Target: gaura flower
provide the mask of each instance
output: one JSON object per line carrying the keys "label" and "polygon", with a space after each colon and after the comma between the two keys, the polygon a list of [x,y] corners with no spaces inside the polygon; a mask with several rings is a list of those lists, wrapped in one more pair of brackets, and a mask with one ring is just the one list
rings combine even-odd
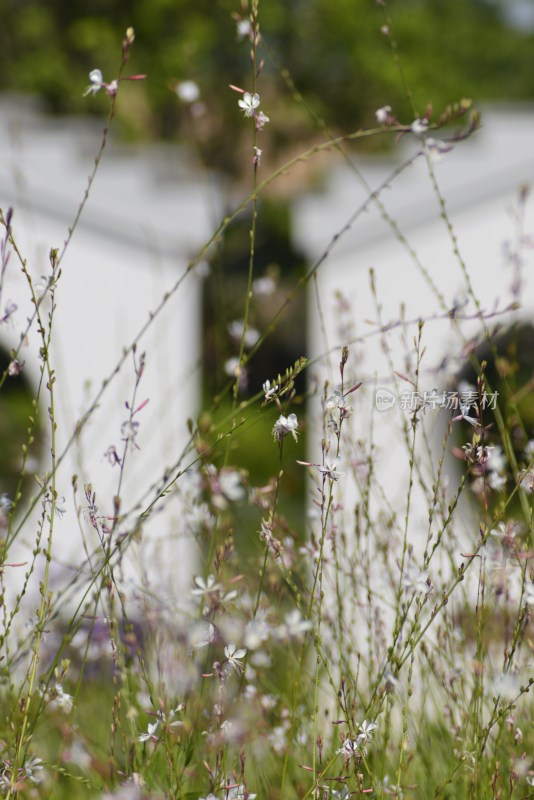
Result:
{"label": "gaura flower", "polygon": [[259,94],[255,93],[244,92],[243,96],[238,102],[239,107],[243,110],[245,117],[251,117],[255,115],[255,110],[259,107],[260,103],[260,99]]}
{"label": "gaura flower", "polygon": [[283,415],[280,416],[273,427],[272,433],[276,441],[281,442],[288,433],[292,433],[292,435],[296,442],[298,438],[298,420],[296,414],[292,413],[287,418]]}
{"label": "gaura flower", "polygon": [[90,85],[85,89],[84,96],[91,94],[96,94],[104,85],[103,76],[101,70],[97,69],[93,69],[89,74]]}

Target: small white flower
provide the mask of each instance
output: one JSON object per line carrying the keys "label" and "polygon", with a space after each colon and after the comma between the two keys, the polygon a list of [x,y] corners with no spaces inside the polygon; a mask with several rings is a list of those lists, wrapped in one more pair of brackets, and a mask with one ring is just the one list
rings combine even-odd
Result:
{"label": "small white flower", "polygon": [[23,769],[25,777],[30,779],[33,783],[40,783],[44,778],[44,769],[42,765],[42,759],[32,756],[25,763]]}
{"label": "small white flower", "polygon": [[388,104],[376,110],[375,115],[378,124],[383,125],[387,124],[391,114],[392,109]]}
{"label": "small white flower", "polygon": [[260,618],[258,618],[249,621],[246,625],[244,633],[244,642],[249,650],[255,650],[259,648],[264,641],[268,640],[270,633],[270,629],[266,621]]}
{"label": "small white flower", "polygon": [[251,21],[248,19],[239,19],[236,24],[237,37],[240,42],[246,38],[252,39],[253,35],[253,31]]}
{"label": "small white flower", "polygon": [[446,154],[452,150],[452,145],[445,142],[429,137],[425,140],[424,146],[431,163],[437,163],[443,159]]}
{"label": "small white flower", "polygon": [[2,493],[0,496],[0,510],[4,511],[8,513],[11,509],[13,504],[12,501],[6,493]]}
{"label": "small white flower", "polygon": [[346,739],[343,744],[344,745],[335,752],[341,755],[346,759],[353,758],[359,758],[361,754],[360,744],[357,739]]}
{"label": "small white flower", "polygon": [[276,394],[280,386],[276,385],[271,386],[270,380],[264,382],[262,387],[264,394],[265,400],[272,399]]}
{"label": "small white flower", "polygon": [[529,493],[534,494],[534,468],[524,472],[520,474],[520,487]]}
{"label": "small white flower", "polygon": [[194,580],[197,588],[191,590],[191,594],[195,596],[201,596],[212,593],[217,593],[223,589],[222,584],[216,582],[216,580],[214,576],[210,574],[206,581],[200,576],[195,577]]}
{"label": "small white flower", "polygon": [[218,637],[217,631],[215,627],[212,623],[206,623],[202,621],[191,627],[188,633],[188,640],[190,645],[194,651],[215,643]]}
{"label": "small white flower", "polygon": [[460,407],[460,414],[452,418],[452,421],[457,421],[462,420],[466,422],[474,427],[480,426],[479,420],[473,417],[469,416],[470,405],[466,404],[462,404]]}
{"label": "small white flower", "polygon": [[64,691],[62,686],[60,683],[56,683],[54,688],[51,693],[51,698],[50,707],[53,708],[55,707],[60,708],[67,714],[72,710],[74,700],[72,696]]}
{"label": "small white flower", "polygon": [[[270,122],[270,118],[261,111],[260,111],[255,114],[255,124],[258,131],[263,129],[266,124]],[[261,156],[261,150],[260,153]]]}
{"label": "small white flower", "polygon": [[338,456],[332,458],[325,456],[323,465],[318,465],[318,470],[324,475],[331,480],[337,481],[339,477],[342,477],[346,474],[337,470],[341,462],[341,458]]}
{"label": "small white flower", "polygon": [[428,127],[428,121],[424,118],[418,118],[411,124],[410,128],[412,132],[417,135],[422,135],[427,131]]}
{"label": "small white flower", "polygon": [[240,649],[236,648],[235,644],[231,643],[225,647],[224,652],[226,660],[225,662],[239,674],[243,669],[242,659],[246,656],[247,652],[246,648]]}
{"label": "small white flower", "polygon": [[121,426],[121,434],[123,441],[127,443],[132,450],[139,449],[136,441],[139,431],[140,423],[132,418],[123,422]]}
{"label": "small white flower", "polygon": [[[240,343],[243,336],[243,330],[244,324],[243,320],[235,320],[228,325],[228,331],[231,337],[238,343]],[[244,336],[244,344],[247,349],[251,348],[256,344],[260,337],[260,333],[253,327],[247,327]]]}
{"label": "small white flower", "polygon": [[196,102],[200,96],[200,90],[197,84],[191,80],[185,80],[176,84],[175,91],[180,100],[185,103],[190,104]]}
{"label": "small white flower", "polygon": [[224,366],[224,370],[227,375],[231,377],[235,377],[238,372],[240,364],[239,358],[235,357],[226,360]]}
{"label": "small white flower", "polygon": [[297,441],[298,435],[298,420],[296,414],[292,413],[287,418],[283,415],[280,416],[273,427],[272,433],[276,441],[281,442],[288,433],[292,434],[293,438]]}
{"label": "small white flower", "polygon": [[372,736],[373,732],[377,727],[377,723],[370,722],[368,723],[365,719],[359,727],[358,739],[361,743],[365,744],[372,740]]}
{"label": "small white flower", "polygon": [[501,491],[505,488],[506,484],[506,477],[496,472],[491,471],[488,476],[488,486],[495,491]]}
{"label": "small white flower", "polygon": [[506,458],[500,445],[495,445],[488,448],[489,452],[488,464],[488,468],[496,472],[502,473],[506,471],[507,465]]}
{"label": "small white flower", "polygon": [[89,74],[90,85],[85,89],[84,96],[91,94],[96,94],[104,85],[103,76],[101,70],[97,69],[93,69]]}
{"label": "small white flower", "polygon": [[137,740],[140,742],[145,742],[149,740],[157,740],[156,733],[157,729],[159,725],[159,720],[157,720],[153,723],[149,723],[147,727],[147,731],[137,736]]}
{"label": "small white flower", "polygon": [[272,277],[268,276],[263,276],[265,277],[258,278],[253,281],[252,287],[255,294],[259,296],[268,296],[273,294],[276,289],[276,282]]}
{"label": "small white flower", "polygon": [[225,796],[225,800],[255,800],[257,795],[246,791],[245,785],[241,784],[237,786],[233,785],[233,787],[228,779],[227,784],[228,788]]}
{"label": "small white flower", "polygon": [[246,495],[246,490],[242,484],[242,475],[238,472],[230,469],[226,469],[221,471],[219,478],[220,491],[228,501],[235,502],[243,499]]}
{"label": "small white flower", "polygon": [[282,640],[287,640],[291,638],[298,638],[311,629],[312,623],[308,620],[303,619],[301,612],[297,609],[293,609],[286,617],[284,623],[278,627],[276,633],[278,638]]}
{"label": "small white flower", "polygon": [[260,104],[260,99],[259,94],[255,93],[253,94],[249,92],[244,92],[243,97],[238,100],[238,106],[243,110],[245,117],[251,117],[255,115],[256,110]]}

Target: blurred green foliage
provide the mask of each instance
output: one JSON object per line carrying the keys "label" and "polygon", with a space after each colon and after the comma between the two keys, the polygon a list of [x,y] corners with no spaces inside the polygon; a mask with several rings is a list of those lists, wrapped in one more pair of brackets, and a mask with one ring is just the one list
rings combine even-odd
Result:
{"label": "blurred green foliage", "polygon": [[[399,119],[410,121],[431,102],[437,110],[465,95],[478,102],[489,99],[517,100],[534,98],[534,34],[505,25],[504,9],[509,0],[392,0],[386,5],[380,0],[260,0],[261,56],[266,62],[258,83],[263,106],[273,121],[268,131],[270,151],[290,149],[316,131],[307,111],[295,104],[281,70],[286,68],[307,105],[331,128],[346,131],[373,124],[375,108],[390,104]],[[137,39],[131,52],[130,73],[147,73],[146,82],[123,86],[128,102],[119,103],[118,113],[123,134],[133,138],[195,138],[203,161],[233,174],[239,173],[242,159],[239,140],[245,134],[230,83],[252,89],[248,40],[237,41],[236,20],[248,16],[247,2],[238,0],[95,0],[90,4],[76,0],[0,0],[0,89],[39,93],[53,112],[104,113],[108,102],[105,96],[82,98],[89,70],[99,66],[106,80],[114,78],[119,63],[121,39],[128,25],[135,27]],[[173,91],[173,81],[194,80],[198,84],[205,113],[195,116]],[[410,88],[412,104],[402,83]],[[401,72],[395,59],[399,55]]]}

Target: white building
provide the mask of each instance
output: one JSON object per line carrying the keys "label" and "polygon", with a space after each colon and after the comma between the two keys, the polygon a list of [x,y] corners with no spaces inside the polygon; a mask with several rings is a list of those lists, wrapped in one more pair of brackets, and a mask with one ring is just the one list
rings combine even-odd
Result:
{"label": "white building", "polygon": [[[84,484],[90,483],[96,495],[97,514],[108,517],[107,524],[113,526],[113,498],[119,490],[119,466],[112,466],[104,454],[113,445],[122,459],[127,434],[137,434],[128,450],[121,488],[121,512],[131,511],[131,525],[170,478],[189,464],[194,456],[181,457],[189,438],[186,421],[196,414],[199,388],[200,326],[200,280],[195,271],[185,275],[187,263],[209,238],[219,217],[216,188],[187,165],[187,158],[174,148],[153,150],[118,147],[110,137],[87,201],[61,262],[61,274],[56,287],[50,362],[55,374],[54,396],[59,466],[55,484],[65,515],[56,520],[52,550],[52,578],[57,590],[69,583],[77,566],[98,562],[91,554],[101,546],[89,520]],[[51,273],[49,251],[56,247],[61,253],[87,187],[102,138],[102,126],[86,120],[55,120],[41,116],[30,101],[3,100],[0,115],[0,207],[14,209],[11,230],[36,288],[41,291]],[[128,555],[128,574],[148,574],[154,589],[190,578],[193,547],[183,545],[178,509],[165,502],[143,525],[143,534]],[[5,275],[1,304],[14,303],[18,309],[0,331],[1,345],[8,351],[19,346],[21,333],[33,312],[28,284],[12,251]],[[34,323],[18,355],[27,379],[37,388],[40,375],[42,341]],[[32,519],[25,523],[10,552],[9,558],[31,563],[41,505],[40,499]],[[51,470],[50,451],[49,393],[43,385],[40,396],[40,425],[46,439],[40,463],[28,465],[38,475]],[[135,396],[135,408],[148,401],[133,418],[139,429],[126,426],[136,378],[132,352],[124,353],[138,337],[136,364],[146,352],[146,366]],[[24,568],[10,572],[10,586],[20,585]],[[77,515],[71,476],[78,475]],[[41,305],[47,327],[50,300],[48,296]],[[165,542],[163,554],[153,548],[158,538]],[[39,486],[34,480],[29,493],[37,497]],[[85,418],[96,398],[96,408]],[[166,292],[172,294],[161,307]],[[45,547],[46,525],[41,547]]]}
{"label": "white building", "polygon": [[[413,575],[421,569],[429,528],[429,512],[441,454],[441,443],[453,412],[441,409],[420,414],[415,464],[423,464],[421,487],[417,471],[410,475],[410,458],[402,426],[408,423],[408,438],[411,442],[410,411],[401,407],[401,393],[446,392],[459,387],[449,382],[466,364],[467,341],[484,333],[474,296],[485,315],[490,333],[497,322],[505,328],[514,321],[534,322],[534,287],[532,239],[519,246],[517,238],[534,230],[534,203],[527,198],[521,223],[520,187],[534,182],[534,112],[530,109],[498,108],[482,114],[482,128],[466,141],[458,142],[434,168],[439,196],[423,154],[396,176],[395,171],[422,148],[420,135],[407,134],[395,147],[390,159],[353,156],[359,175],[341,159],[333,166],[323,190],[298,202],[294,214],[296,241],[314,265],[327,253],[317,272],[317,289],[312,281],[308,295],[309,345],[321,396],[325,379],[329,381],[327,395],[339,387],[339,364],[342,345],[349,344],[350,355],[345,374],[345,389],[362,380],[364,385],[346,400],[353,406],[353,417],[345,424],[344,462],[337,467],[347,475],[336,484],[336,496],[346,509],[336,518],[338,534],[345,537],[347,551],[339,555],[348,581],[359,549],[368,545],[355,534],[354,508],[359,502],[361,514],[370,513],[372,524],[402,541],[404,529],[413,548]],[[456,565],[461,564],[461,553],[474,549],[479,531],[465,504],[454,527]],[[449,498],[454,496],[462,463],[450,457],[451,441],[443,470]],[[322,430],[316,424],[309,434],[311,462],[320,462]],[[378,592],[386,564],[372,544],[369,554]],[[364,507],[368,455],[375,461],[369,506]],[[393,574],[402,560],[402,547],[398,545],[388,554]],[[419,319],[425,321],[421,331],[419,378],[416,374],[416,345]],[[444,579],[436,563],[429,568],[430,578],[438,587]],[[516,267],[508,254],[522,251],[523,263]],[[335,585],[331,585],[330,603],[336,605]],[[382,208],[367,198],[375,191]],[[374,274],[375,294],[371,288],[370,269]],[[520,295],[512,289],[520,277]],[[504,310],[519,301],[520,310]],[[451,322],[450,310],[455,309],[456,323]],[[329,435],[334,449],[336,436]]]}

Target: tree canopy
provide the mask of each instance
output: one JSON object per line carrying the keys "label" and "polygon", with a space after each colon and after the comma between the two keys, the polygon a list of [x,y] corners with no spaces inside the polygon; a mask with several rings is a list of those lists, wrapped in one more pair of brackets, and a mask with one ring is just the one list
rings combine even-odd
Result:
{"label": "tree canopy", "polygon": [[[347,131],[374,124],[374,111],[385,103],[393,107],[397,117],[408,122],[431,102],[437,111],[467,95],[475,100],[525,100],[534,98],[534,34],[506,25],[503,0],[389,0],[283,0],[259,0],[260,52],[265,64],[256,86],[272,122],[268,133],[271,150],[292,147],[316,130],[310,112],[332,130]],[[40,94],[51,112],[103,113],[106,97],[82,98],[89,70],[98,67],[110,81],[117,70],[122,36],[129,25],[134,27],[137,39],[131,53],[130,71],[147,73],[147,80],[136,85],[125,103],[119,101],[118,114],[123,135],[132,138],[195,138],[203,161],[235,174],[240,171],[240,137],[243,130],[236,96],[229,88],[230,83],[250,90],[252,81],[248,37],[238,37],[237,23],[248,18],[247,2],[236,0],[95,0],[89,5],[81,0],[48,0],[0,0],[3,24],[0,33],[0,89]],[[182,81],[194,81],[200,89],[200,100],[194,104],[181,101],[173,89]],[[293,101],[297,90],[309,110]]]}

